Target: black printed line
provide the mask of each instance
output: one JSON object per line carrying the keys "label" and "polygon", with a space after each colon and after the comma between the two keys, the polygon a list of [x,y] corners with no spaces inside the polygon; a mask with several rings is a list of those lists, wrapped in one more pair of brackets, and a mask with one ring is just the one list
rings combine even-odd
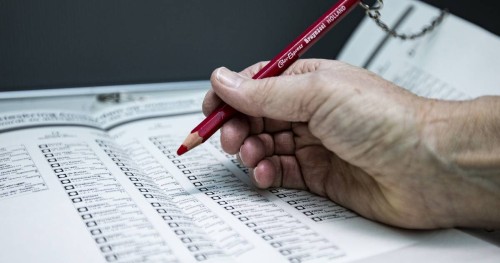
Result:
{"label": "black printed line", "polygon": [[[363,65],[362,67],[366,69],[368,69],[371,64],[376,57],[384,46],[391,38],[392,37],[388,32],[386,35],[377,46],[367,60]],[[405,21],[414,10],[414,6],[409,6],[396,22],[394,26],[393,25],[392,30],[397,30],[401,24]]]}
{"label": "black printed line", "polygon": [[117,128],[124,125],[132,123],[138,121],[155,119],[169,117],[183,116],[187,115],[198,114],[202,112],[198,110],[196,111],[182,113],[170,114],[166,115],[150,116],[133,119],[132,119],[117,123],[106,128],[105,127],[105,131],[109,131],[113,129]]}
{"label": "black printed line", "polygon": [[36,125],[28,125],[24,126],[16,127],[0,130],[0,134],[10,132],[21,130],[37,128],[59,127],[81,127],[99,130],[102,131],[102,129],[98,127],[90,125],[80,124],[38,124]]}

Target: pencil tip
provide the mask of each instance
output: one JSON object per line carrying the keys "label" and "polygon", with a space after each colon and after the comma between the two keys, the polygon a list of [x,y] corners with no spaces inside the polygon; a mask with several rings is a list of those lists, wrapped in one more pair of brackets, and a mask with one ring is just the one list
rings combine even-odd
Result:
{"label": "pencil tip", "polygon": [[177,155],[181,156],[182,155],[188,151],[188,149],[185,145],[181,145],[178,149],[177,151]]}

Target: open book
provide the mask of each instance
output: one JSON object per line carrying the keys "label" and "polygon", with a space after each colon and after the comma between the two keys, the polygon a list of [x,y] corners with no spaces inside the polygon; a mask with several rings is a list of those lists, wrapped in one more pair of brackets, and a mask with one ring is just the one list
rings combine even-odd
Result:
{"label": "open book", "polygon": [[165,92],[126,103],[78,108],[68,104],[68,98],[47,99],[37,102],[23,101],[26,109],[0,112],[0,262],[268,262],[349,262],[361,260],[386,262],[417,261],[433,258],[472,261],[480,259],[495,261],[500,257],[500,250],[495,246],[457,230],[423,231],[410,231],[393,228],[369,221],[326,199],[303,191],[284,189],[259,190],[253,187],[248,177],[248,170],[239,164],[235,157],[225,154],[220,148],[217,136],[196,149],[180,157],[175,152],[189,130],[203,118],[199,108],[205,91],[192,91],[187,94]]}

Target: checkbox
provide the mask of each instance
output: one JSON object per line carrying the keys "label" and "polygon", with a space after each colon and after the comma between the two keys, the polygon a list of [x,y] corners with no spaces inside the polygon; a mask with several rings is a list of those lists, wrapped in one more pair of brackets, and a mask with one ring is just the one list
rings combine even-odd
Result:
{"label": "checkbox", "polygon": [[73,198],[71,199],[73,203],[79,203],[83,201],[82,198]]}
{"label": "checkbox", "polygon": [[105,253],[108,252],[112,251],[112,247],[110,246],[104,246],[100,247],[100,250]]}
{"label": "checkbox", "polygon": [[97,226],[97,225],[96,221],[88,221],[90,222],[86,222],[86,226],[89,227],[93,227]]}
{"label": "checkbox", "polygon": [[265,235],[261,237],[263,238],[263,239],[267,241],[270,240],[274,239],[273,238],[273,236],[269,235]]}
{"label": "checkbox", "polygon": [[203,261],[207,259],[207,257],[203,254],[197,254],[196,256],[195,254],[195,259],[198,261]]}
{"label": "checkbox", "polygon": [[159,203],[152,203],[150,204],[154,207],[161,207],[161,204]]}
{"label": "checkbox", "polygon": [[189,251],[194,252],[194,251],[198,251],[199,250],[198,246],[194,245],[190,246],[188,246]]}
{"label": "checkbox", "polygon": [[271,242],[271,246],[273,246],[275,248],[281,247],[282,246],[281,242]]}
{"label": "checkbox", "polygon": [[114,262],[118,260],[118,256],[116,255],[108,255],[105,257],[107,262]]}
{"label": "checkbox", "polygon": [[99,229],[94,229],[90,231],[92,235],[97,235],[102,234],[102,231]]}
{"label": "checkbox", "polygon": [[81,213],[83,212],[87,212],[88,210],[88,208],[86,207],[79,207],[81,208],[77,208],[77,211]]}
{"label": "checkbox", "polygon": [[56,176],[60,179],[63,178],[67,178],[67,174],[59,174]]}
{"label": "checkbox", "polygon": [[81,215],[82,219],[87,220],[87,219],[91,219],[92,217],[92,215],[90,214],[83,214],[85,215]]}
{"label": "checkbox", "polygon": [[254,232],[257,234],[262,234],[266,232],[262,229],[254,229]]}
{"label": "checkbox", "polygon": [[99,238],[95,238],[96,243],[101,244],[101,243],[105,243],[107,241],[105,237],[97,237]]}

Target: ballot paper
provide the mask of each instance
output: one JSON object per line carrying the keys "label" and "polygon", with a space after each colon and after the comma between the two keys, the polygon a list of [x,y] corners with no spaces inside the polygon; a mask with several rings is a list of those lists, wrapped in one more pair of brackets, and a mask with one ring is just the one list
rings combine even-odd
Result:
{"label": "ballot paper", "polygon": [[[277,188],[262,190],[255,188],[249,180],[248,171],[236,158],[223,152],[217,134],[195,150],[178,157],[175,152],[192,127],[203,119],[200,109],[205,91],[167,92],[122,103],[94,104],[78,107],[75,98],[57,98],[1,103],[0,108],[0,262],[313,262],[418,262],[431,260],[461,262],[499,262],[500,248],[458,230],[412,231],[390,227],[362,218],[355,213],[328,200],[305,191]],[[369,68],[384,71],[379,73],[388,78],[399,78],[402,83],[412,83],[415,91],[425,95],[439,94],[452,99],[478,96],[479,83],[485,88],[492,86],[485,75],[495,63],[474,65],[474,54],[488,51],[485,47],[491,41],[497,41],[489,47],[498,48],[498,40],[468,24],[450,16],[434,34],[417,42],[401,43],[391,40],[372,60]],[[446,58],[454,59],[448,68],[456,67],[459,59],[479,72],[472,87],[464,80],[456,81],[437,71],[443,64],[434,64],[435,55],[427,57],[425,52],[442,53],[432,49],[431,44],[441,45],[439,34],[449,37],[458,31],[486,39],[480,43],[483,50],[472,52],[469,59],[442,54]],[[384,36],[364,23],[354,37],[363,44],[364,56],[354,40],[347,47],[342,59],[360,65],[365,62],[373,50],[368,43],[378,44]],[[391,1],[386,8],[396,7],[393,20],[406,8],[407,1]],[[411,2],[416,11],[435,14],[436,10]],[[407,27],[420,21],[420,16],[410,16]],[[437,88],[435,92],[418,87],[424,81],[427,87]],[[406,58],[409,47],[416,55]],[[494,57],[489,52],[485,63]],[[398,51],[394,58],[388,50]]]}
{"label": "ballot paper", "polygon": [[[440,25],[433,31],[422,37],[415,40],[402,40],[391,37],[377,27],[373,21],[366,18],[352,36],[343,49],[338,59],[354,65],[366,68],[381,76],[418,95],[425,97],[450,100],[464,100],[486,95],[500,95],[500,48],[500,38],[495,35],[452,14],[448,14]],[[439,15],[438,9],[417,1],[402,0],[387,2],[381,12],[382,20],[397,31],[403,33],[415,33],[420,31],[424,26],[428,26],[433,19]]]}
{"label": "ballot paper", "polygon": [[236,157],[223,153],[217,135],[195,150],[179,157],[174,153],[193,124],[203,119],[200,109],[203,93],[198,91],[198,95],[180,96],[119,104],[89,112],[62,110],[57,111],[53,108],[7,112],[0,113],[0,248],[0,262],[254,262],[258,260],[269,262],[346,262],[381,255],[419,244],[459,241],[452,249],[459,254],[465,246],[472,257],[481,257],[487,252],[500,258],[500,249],[457,230],[429,231],[410,231],[393,228],[369,221],[328,200],[305,191],[279,188],[260,190],[252,186],[248,176],[248,169],[237,162]]}

